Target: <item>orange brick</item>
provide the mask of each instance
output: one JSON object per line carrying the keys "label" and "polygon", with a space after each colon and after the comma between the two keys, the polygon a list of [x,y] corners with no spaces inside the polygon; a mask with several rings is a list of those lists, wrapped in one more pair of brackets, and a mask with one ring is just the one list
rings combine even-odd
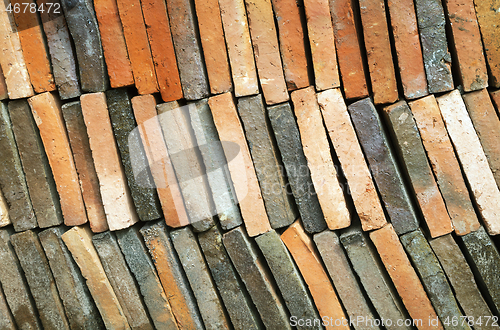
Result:
{"label": "orange brick", "polygon": [[325,125],[347,181],[352,199],[364,231],[380,228],[387,223],[377,192],[358,140],[345,103],[342,94],[339,89],[331,89],[317,94],[319,104]]}
{"label": "orange brick", "polygon": [[165,1],[163,0],[141,0],[143,13],[152,54],[155,66],[158,84],[162,99],[166,102],[181,99],[183,95],[177,63],[170,28]]}
{"label": "orange brick", "polygon": [[[322,318],[331,319],[340,321],[346,319],[344,312],[341,306],[332,284],[322,264],[322,260],[317,252],[314,244],[310,237],[305,232],[300,223],[300,220],[298,220],[288,228],[281,236],[281,238],[290,252],[302,275],[309,289],[319,313]],[[350,329],[348,325],[335,326],[331,324],[325,329]],[[344,321],[342,322],[348,324]]]}
{"label": "orange brick", "polygon": [[[31,83],[36,93],[52,91],[56,89],[54,78],[52,74],[48,51],[37,14],[30,11],[31,4],[37,6],[34,0],[27,1],[23,0],[11,0],[12,6],[18,4],[21,10],[17,13],[13,10],[13,15],[16,22],[18,33]],[[25,12],[26,3],[30,4]]]}
{"label": "orange brick", "polygon": [[447,132],[436,101],[433,95],[423,98],[409,103],[412,112],[419,130],[421,138],[441,193],[444,199],[448,213],[452,221],[455,231],[459,235],[464,235],[477,230],[480,226],[471,201],[469,195],[458,161],[455,156],[454,149]]}
{"label": "orange brick", "polygon": [[135,210],[118,152],[109,117],[105,94],[101,92],[82,95],[80,99],[81,103],[82,111],[86,126],[95,166],[95,169],[99,180],[101,195],[108,222],[109,229],[113,231],[130,227],[139,220]]}
{"label": "orange brick", "polygon": [[498,0],[474,0],[476,14],[480,29],[482,40],[485,50],[490,76],[490,85],[496,88],[500,88],[500,41],[498,37],[498,28],[500,25],[500,17],[499,4]]}
{"label": "orange brick", "polygon": [[154,97],[150,95],[132,97],[132,106],[144,147],[150,166],[151,173],[157,188],[158,194],[163,210],[165,220],[167,224],[172,227],[181,227],[189,224],[189,219],[187,215],[181,192],[172,166],[156,111],[156,101]]}
{"label": "orange brick", "polygon": [[451,45],[456,54],[461,82],[466,92],[473,91],[488,87],[488,74],[484,55],[482,42],[475,10],[473,0],[444,0],[447,9],[447,13],[452,32]]}
{"label": "orange brick", "polygon": [[6,2],[0,2],[0,48],[1,52],[0,61],[8,91],[8,95],[10,99],[15,99],[29,97],[34,94],[29,77],[25,61],[16,27],[12,15],[6,11]]}
{"label": "orange brick", "polygon": [[219,3],[228,52],[231,69],[235,95],[238,97],[251,95],[259,93],[258,83],[252,47],[245,8],[243,0],[219,0]]}
{"label": "orange brick", "polygon": [[495,235],[500,234],[500,211],[497,209],[500,204],[500,192],[490,168],[478,137],[465,105],[459,91],[455,90],[437,98],[439,108],[447,130],[468,183],[470,187],[470,191],[475,201],[485,226],[490,235]]}
{"label": "orange brick", "polygon": [[258,71],[260,83],[266,103],[270,105],[288,101],[289,97],[285,81],[274,20],[271,2],[270,0],[245,0],[255,59]]}
{"label": "orange brick", "polygon": [[[244,222],[249,236],[253,237],[271,230],[271,228],[262,197],[261,192],[242,126],[231,93],[226,93],[217,96],[211,97],[209,103],[221,142],[231,142],[231,144],[222,144],[227,159],[235,158],[228,163],[228,167],[238,200]],[[234,144],[238,145],[240,149],[236,157],[230,155],[234,152]]]}
{"label": "orange brick", "polygon": [[330,10],[332,18],[338,61],[343,85],[343,89],[347,99],[367,97],[369,94],[366,79],[366,75],[363,63],[363,58],[361,54],[359,35],[359,27],[353,12],[352,0],[330,0]]}
{"label": "orange brick", "polygon": [[362,21],[365,46],[367,54],[371,82],[374,101],[377,104],[394,103],[398,98],[398,92],[389,36],[386,14],[385,5],[383,0],[360,0],[361,21]]}
{"label": "orange brick", "polygon": [[338,71],[335,46],[332,22],[330,13],[328,0],[304,0],[304,4],[307,21],[308,36],[311,49],[315,80],[315,86],[318,91],[340,86],[340,79]]}
{"label": "orange brick", "polygon": [[404,91],[404,94],[407,99],[413,99],[428,95],[427,82],[424,66],[416,15],[413,0],[389,0],[388,5],[395,45],[400,75]]}
{"label": "orange brick", "polygon": [[64,233],[61,237],[80,269],[82,276],[86,279],[86,284],[101,315],[107,329],[121,329],[126,330],[130,329],[126,317],[115,293],[106,275],[99,257],[92,242],[92,233],[87,227],[74,227]]}
{"label": "orange brick", "polygon": [[134,84],[134,79],[126,45],[123,30],[120,19],[116,0],[94,0],[94,8],[98,22],[102,45],[111,87],[117,88]]}
{"label": "orange brick", "polygon": [[67,103],[62,106],[62,110],[77,172],[78,173],[82,195],[86,209],[91,230],[95,233],[99,233],[108,230],[108,226],[105,211],[103,206],[99,187],[99,183],[95,168],[86,128],[81,110],[80,102],[75,102]]}
{"label": "orange brick", "polygon": [[293,103],[301,138],[302,144],[307,161],[314,187],[328,227],[333,230],[348,227],[350,224],[350,214],[346,204],[342,188],[338,180],[336,169],[331,156],[331,153],[322,119],[320,110],[313,87],[299,90],[292,92],[291,96]]}
{"label": "orange brick", "polygon": [[470,117],[472,121],[488,161],[491,170],[498,186],[500,187],[500,121],[495,109],[490,98],[487,89],[464,94],[463,97],[465,103]]}
{"label": "orange brick", "polygon": [[285,75],[285,80],[289,91],[306,87],[310,85],[309,71],[304,41],[304,25],[301,17],[301,13],[298,4],[296,0],[272,0],[273,7],[278,26],[280,51]]}
{"label": "orange brick", "polygon": [[231,91],[232,89],[231,75],[229,67],[229,63],[223,29],[219,4],[218,0],[195,0],[195,4],[198,21],[200,36],[204,55],[205,63],[209,80],[210,88],[212,94],[218,94]]}
{"label": "orange brick", "polygon": [[422,320],[422,326],[418,326],[418,329],[444,329],[440,321],[438,327],[429,325],[429,319],[436,319],[437,315],[424,289],[420,280],[408,258],[404,249],[398,237],[391,224],[387,224],[386,226],[370,233],[370,237],[376,248],[378,253],[402,300],[410,316],[414,320]]}
{"label": "orange brick", "polygon": [[86,212],[74,161],[62,115],[60,100],[50,92],[46,92],[32,97],[28,100],[36,123],[39,129],[41,137],[54,178],[59,195],[61,207],[64,218],[64,223],[69,226],[81,225],[87,222]]}
{"label": "orange brick", "polygon": [[131,64],[136,87],[137,87],[139,94],[149,94],[158,92],[158,88],[157,79],[154,66],[147,34],[142,12],[140,0],[117,0],[118,9]]}
{"label": "orange brick", "polygon": [[0,67],[0,100],[4,100],[4,99],[8,98],[8,94],[7,87],[1,66]]}

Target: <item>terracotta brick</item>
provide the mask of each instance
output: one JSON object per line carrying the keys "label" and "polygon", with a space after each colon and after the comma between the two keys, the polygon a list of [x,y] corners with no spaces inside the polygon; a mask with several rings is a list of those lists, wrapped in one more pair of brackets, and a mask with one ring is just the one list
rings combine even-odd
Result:
{"label": "terracotta brick", "polygon": [[458,67],[459,77],[465,91],[473,91],[488,87],[488,73],[486,67],[486,63],[483,51],[482,42],[473,0],[447,0],[443,2],[447,8],[448,23],[451,27],[451,41],[450,46],[452,47],[458,62],[457,69]]}
{"label": "terracotta brick", "polygon": [[463,97],[465,103],[470,117],[472,121],[488,161],[491,170],[498,186],[500,187],[500,144],[497,142],[500,141],[500,121],[495,109],[490,98],[487,89],[482,89],[484,90],[464,94]]}
{"label": "terracotta brick", "polygon": [[341,165],[348,184],[350,193],[364,231],[380,228],[387,223],[376,189],[362,151],[352,123],[344,100],[342,94],[339,89],[332,89],[317,94],[318,101],[329,136]]}
{"label": "terracotta brick", "polygon": [[[321,233],[314,235],[314,241],[329,274],[347,313],[352,320],[362,316],[366,319],[375,319],[374,313],[370,310],[369,299],[366,299],[356,276],[348,259],[340,241],[338,234],[332,231],[326,230]],[[355,327],[356,330],[370,330],[377,329],[380,327],[373,327],[368,324],[357,324]]]}
{"label": "terracotta brick", "polygon": [[[309,289],[319,313],[322,318],[337,320],[345,322],[346,317],[343,311],[336,293],[324,268],[323,268],[321,259],[317,251],[311,238],[306,234],[299,221],[295,221],[281,236],[282,241],[285,243],[300,271]],[[348,325],[336,326],[330,324],[326,329],[349,329]]]}
{"label": "terracotta brick", "polygon": [[328,0],[305,0],[304,4],[307,22],[308,33],[314,71],[316,90],[320,91],[331,88],[340,86],[340,80],[337,63],[333,29]]}
{"label": "terracotta brick", "polygon": [[62,106],[62,113],[64,118],[75,165],[78,175],[82,194],[91,230],[96,233],[102,232],[108,230],[108,226],[106,216],[102,202],[98,179],[95,168],[86,128],[81,108],[80,101],[67,103]]}
{"label": "terracotta brick", "polygon": [[500,117],[500,90],[495,90],[497,91],[492,91],[491,90],[490,95],[495,106],[497,111],[497,113]]}
{"label": "terracotta brick", "polygon": [[61,225],[64,221],[60,206],[60,202],[53,176],[38,130],[29,105],[26,100],[14,100],[9,102],[8,108],[16,143],[23,167],[30,197],[38,224],[40,228],[44,228]]}
{"label": "terracotta brick", "polygon": [[459,164],[442,118],[435,97],[432,95],[409,103],[412,112],[420,133],[421,138],[441,193],[444,199],[449,216],[450,215],[455,231],[459,235],[464,235],[469,233],[478,229],[480,225],[472,204]]}
{"label": "terracotta brick", "polygon": [[394,143],[399,154],[402,163],[417,200],[418,204],[431,235],[433,238],[447,234],[453,231],[453,226],[442,196],[439,190],[430,166],[414,119],[411,113],[410,109],[405,101],[401,101],[393,105],[384,108],[383,112],[386,118],[386,121],[394,138]]}
{"label": "terracotta brick", "polygon": [[130,329],[123,311],[119,303],[116,295],[106,275],[98,255],[92,243],[92,233],[88,227],[73,227],[61,236],[63,240],[79,267],[91,294],[103,319],[105,325],[107,329]]}
{"label": "terracotta brick", "polygon": [[67,24],[72,37],[78,64],[81,87],[84,92],[101,92],[107,89],[109,85],[105,62],[97,20],[94,12],[92,0],[60,0],[63,7]]}
{"label": "terracotta brick", "polygon": [[452,92],[437,98],[441,114],[445,122],[448,133],[453,144],[463,171],[471,188],[471,191],[485,225],[490,235],[500,234],[500,216],[497,205],[500,205],[500,192],[490,168],[480,142],[459,91],[456,90]]}
{"label": "terracotta brick", "polygon": [[36,123],[39,129],[41,138],[50,164],[56,185],[58,191],[65,224],[69,226],[85,224],[87,222],[87,218],[83,199],[79,184],[79,180],[62,115],[60,100],[53,94],[47,92],[33,97],[28,100]]}
{"label": "terracotta brick", "polygon": [[235,159],[229,162],[228,166],[239,203],[240,208],[245,225],[249,236],[252,237],[270,231],[271,227],[269,221],[262,198],[261,192],[244,133],[231,93],[227,93],[209,98],[209,103],[221,142],[232,142],[232,144],[223,144],[224,151],[227,159],[232,159],[231,153],[234,153],[234,144],[238,145],[240,149],[238,154]]}
{"label": "terracotta brick", "polygon": [[498,0],[474,0],[475,10],[480,29],[483,44],[486,55],[490,76],[490,83],[493,87],[500,88],[500,42],[498,39],[498,26],[500,26],[500,13],[498,9],[499,4]]}
{"label": "terracotta brick", "polygon": [[50,62],[47,50],[47,46],[43,37],[39,19],[37,14],[33,13],[29,10],[23,11],[26,3],[37,5],[34,0],[27,1],[21,0],[11,0],[12,6],[18,4],[21,9],[17,14],[14,10],[13,15],[15,20],[22,49],[31,83],[35,92],[40,93],[50,91],[54,91],[56,88],[51,70]]}
{"label": "terracotta brick", "polygon": [[156,102],[154,97],[149,94],[144,96],[136,96],[131,100],[134,113],[151,171],[162,207],[165,220],[167,224],[172,227],[181,227],[189,224],[189,219],[185,207],[180,189],[172,166],[156,111]]}
{"label": "terracotta brick", "polygon": [[175,101],[157,105],[158,118],[163,132],[164,141],[166,142],[168,152],[171,156],[171,162],[173,167],[184,199],[187,212],[194,230],[198,232],[202,232],[211,228],[215,223],[213,217],[216,214],[214,208],[210,190],[207,179],[202,168],[202,163],[201,154],[197,151],[198,147],[190,124],[189,111],[188,107],[182,107]]}
{"label": "terracotta brick", "polygon": [[158,87],[156,75],[145,25],[143,18],[141,7],[140,0],[117,0],[118,10],[123,29],[125,39],[131,64],[136,87],[138,90],[139,94],[149,94],[158,92]]}
{"label": "terracotta brick", "polygon": [[94,93],[82,95],[80,99],[82,111],[89,138],[89,142],[99,183],[104,209],[106,213],[108,225],[110,230],[117,230],[130,227],[139,220],[137,216],[121,163],[111,125],[105,95],[104,93]]}
{"label": "terracotta brick", "polygon": [[328,227],[333,230],[348,227],[350,224],[350,214],[345,201],[343,190],[338,180],[337,171],[331,157],[331,153],[323,123],[320,110],[313,87],[295,91],[291,95],[294,106],[294,111],[296,116],[301,138],[302,144],[314,186],[316,192]]}
{"label": "terracotta brick", "polygon": [[370,238],[374,244],[388,273],[392,280],[411,318],[415,320],[423,320],[422,325],[417,327],[419,329],[443,329],[441,323],[437,326],[430,326],[428,320],[437,318],[437,315],[409,259],[398,237],[391,224],[387,224],[386,226],[370,233]]}
{"label": "terracotta brick", "polygon": [[6,11],[6,2],[0,2],[0,48],[2,51],[2,56],[0,56],[0,62],[7,87],[9,99],[13,99],[24,98],[32,96],[34,93],[27,70],[24,56],[22,52],[20,41],[12,14]]}
{"label": "terracotta brick", "polygon": [[8,98],[8,92],[7,87],[1,66],[0,64],[0,100],[3,100]]}
{"label": "terracotta brick", "polygon": [[110,82],[111,88],[117,88],[134,84],[134,78],[132,74],[132,69],[125,42],[124,34],[119,14],[116,0],[94,0],[94,7],[99,27],[106,65]]}
{"label": "terracotta brick", "polygon": [[182,266],[176,254],[166,226],[164,221],[149,223],[139,230],[149,251],[165,293],[177,322],[179,330],[188,329],[203,329],[203,323],[196,302],[185,274],[182,269]]}
{"label": "terracotta brick", "polygon": [[388,5],[396,52],[399,71],[404,91],[404,94],[407,99],[413,99],[428,95],[427,84],[420,41],[418,31],[416,15],[413,0],[406,0],[402,1],[394,0],[389,0]]}
{"label": "terracotta brick", "polygon": [[194,0],[169,0],[167,3],[167,8],[170,21],[171,32],[174,45],[184,98],[188,100],[197,100],[202,99],[210,95],[208,78],[203,58],[198,27],[196,25],[196,21],[194,4]]}
{"label": "terracotta brick", "polygon": [[228,58],[221,17],[220,9],[218,0],[194,0],[196,11],[199,30],[206,68],[210,85],[210,90],[212,94],[217,94],[232,91],[232,84]]}
{"label": "terracotta brick", "polygon": [[172,38],[170,28],[165,1],[161,0],[150,0],[148,1],[141,1],[143,14],[156,72],[157,80],[162,99],[166,102],[181,99],[183,95]]}
{"label": "terracotta brick", "polygon": [[306,87],[311,84],[309,77],[309,70],[306,52],[304,37],[305,21],[301,9],[296,0],[272,0],[274,12],[278,27],[278,32],[281,57],[284,71],[286,84],[289,91]]}
{"label": "terracotta brick", "polygon": [[[39,11],[43,27],[44,32],[49,50],[54,78],[60,98],[63,100],[77,97],[81,95],[80,83],[78,78],[76,61],[71,39],[64,15],[61,15],[62,11],[56,14],[56,10]],[[36,0],[37,4],[40,8],[47,8],[49,2],[53,3],[52,8],[55,8],[62,3],[58,0]]]}
{"label": "terracotta brick", "polygon": [[219,0],[221,15],[229,58],[234,86],[234,92],[237,97],[257,94],[259,90],[256,70],[245,8],[243,0]]}
{"label": "terracotta brick", "polygon": [[454,88],[453,78],[451,70],[451,56],[448,50],[448,45],[445,27],[446,21],[443,6],[441,0],[414,0],[421,43],[424,65],[426,73],[429,93],[436,93],[449,91]]}
{"label": "terracotta brick", "polygon": [[332,18],[338,61],[344,92],[347,99],[360,98],[368,96],[369,94],[367,86],[365,69],[361,52],[359,36],[360,36],[360,27],[353,10],[352,0],[330,0],[330,11]]}
{"label": "terracotta brick", "polygon": [[29,194],[25,176],[14,136],[13,130],[6,104],[0,101],[0,187],[3,193],[6,202],[9,207],[9,217],[16,231],[22,231],[35,228],[37,227],[37,222]]}
{"label": "terracotta brick", "polygon": [[272,8],[271,0],[245,0],[250,31],[256,64],[260,83],[266,103],[271,105],[284,102],[289,99],[282,66]]}
{"label": "terracotta brick", "polygon": [[0,227],[4,227],[11,224],[10,218],[9,215],[9,207],[4,197],[2,192],[0,190]]}
{"label": "terracotta brick", "polygon": [[385,5],[383,0],[359,0],[361,19],[363,27],[364,40],[366,49],[374,102],[376,104],[394,103],[398,98],[398,90],[389,36]]}

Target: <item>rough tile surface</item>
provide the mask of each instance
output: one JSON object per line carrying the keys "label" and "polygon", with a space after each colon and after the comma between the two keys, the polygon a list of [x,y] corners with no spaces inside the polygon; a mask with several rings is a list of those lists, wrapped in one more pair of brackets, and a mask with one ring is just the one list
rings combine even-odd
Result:
{"label": "rough tile surface", "polygon": [[108,225],[110,230],[117,230],[130,227],[139,220],[127,185],[123,168],[120,162],[119,156],[114,136],[104,93],[83,94],[80,100],[83,115],[89,138],[89,142],[97,175],[99,180],[101,195],[107,218]]}
{"label": "rough tile surface", "polygon": [[488,65],[490,76],[490,85],[497,88],[500,88],[500,43],[497,37],[497,29],[500,24],[500,12],[497,12],[498,0],[474,0],[475,9],[477,20],[479,24],[483,44],[485,47],[485,53]]}
{"label": "rough tile surface", "polygon": [[362,151],[341,92],[339,89],[331,89],[317,94],[317,98],[322,114],[323,120],[334,148],[335,153],[339,160],[348,183],[350,194],[364,230],[371,230],[379,228],[386,224],[386,219],[373,181]]}
{"label": "rough tile surface", "polygon": [[179,329],[204,329],[202,319],[195,299],[189,283],[184,272],[169,235],[165,222],[161,221],[148,223],[139,230],[141,234],[152,258],[154,264],[175,318]]}
{"label": "rough tile surface", "polygon": [[61,237],[65,230],[62,226],[47,229],[38,234],[39,239],[49,263],[50,268],[55,280],[56,286],[64,307],[66,316],[72,329],[94,330],[104,326],[102,319],[87,286],[87,284],[78,267]]}
{"label": "rough tile surface", "polygon": [[86,284],[99,311],[103,320],[104,324],[107,329],[130,329],[127,320],[104,270],[98,255],[92,243],[92,233],[88,227],[74,227],[60,236],[80,269],[82,276],[86,279]]}
{"label": "rough tile surface", "polygon": [[500,223],[499,212],[497,207],[500,203],[500,193],[493,176],[482,147],[459,91],[456,90],[452,92],[437,98],[437,101],[449,135],[453,144],[464,173],[471,188],[472,195],[478,206],[479,212],[490,235],[500,234]]}
{"label": "rough tile surface", "polygon": [[102,201],[98,178],[95,168],[86,127],[84,120],[80,102],[76,101],[67,103],[62,106],[62,112],[75,164],[79,179],[82,194],[91,230],[94,232],[102,232],[108,230],[108,226],[105,212]]}
{"label": "rough tile surface", "polygon": [[97,21],[93,7],[93,2],[90,0],[61,0],[61,2],[67,22],[68,27],[74,43],[78,66],[81,87],[84,92],[98,92],[105,91],[109,84],[99,30]]}
{"label": "rough tile surface", "polygon": [[237,227],[223,235],[223,243],[238,273],[246,287],[261,317],[265,327],[269,329],[291,329],[288,316],[284,305],[276,290],[274,282],[270,273],[265,267],[261,256],[260,258],[257,250],[242,227]]}
{"label": "rough tile surface", "polygon": [[4,296],[3,290],[0,289],[0,326],[2,329],[9,330],[15,330],[16,328],[15,322],[13,318]]}
{"label": "rough tile surface", "polygon": [[234,92],[237,97],[257,94],[259,90],[257,75],[254,59],[245,7],[243,0],[220,0],[219,3],[229,59],[234,87]]}
{"label": "rough tile surface", "polygon": [[432,95],[409,103],[413,115],[420,133],[425,150],[438,184],[441,193],[444,199],[448,213],[452,221],[455,232],[459,235],[463,235],[478,229],[480,225],[472,204],[466,184],[462,175],[461,170],[443,120],[435,97]]}
{"label": "rough tile surface", "polygon": [[[345,325],[346,316],[341,306],[340,302],[332,284],[321,262],[321,259],[317,251],[311,238],[306,234],[299,221],[297,221],[281,234],[281,239],[288,249],[308,287],[321,318],[326,318],[330,323],[330,319],[338,320],[343,324],[340,326],[335,326],[335,328],[342,329],[349,329],[349,326]],[[333,329],[335,324],[329,324],[328,329]]]}
{"label": "rough tile surface", "polygon": [[408,192],[405,187],[401,174],[390,146],[388,138],[377,111],[369,97],[348,106],[348,110],[355,128],[358,138],[363,150],[374,180],[390,219],[398,235],[414,230],[418,227],[418,221],[409,196]]}
{"label": "rough tile surface", "polygon": [[439,190],[426,156],[425,151],[416,124],[409,107],[405,101],[401,101],[393,105],[384,108],[383,113],[392,135],[398,152],[405,169],[426,223],[432,237],[438,237],[449,233],[453,230],[453,226],[442,196]]}
{"label": "rough tile surface", "polygon": [[340,86],[340,80],[337,61],[336,57],[331,55],[336,53],[332,21],[330,13],[329,4],[328,0],[305,0],[303,4],[305,11],[307,22],[307,26],[309,41],[312,57],[315,80],[315,88],[319,91]]}
{"label": "rough tile surface", "polygon": [[291,189],[293,195],[301,217],[302,222],[306,231],[310,233],[320,232],[326,228],[326,224],[320,204],[313,185],[306,159],[302,146],[299,130],[292,109],[288,103],[267,108],[267,112],[274,133]]}
{"label": "rough tile surface", "polygon": [[287,226],[294,222],[297,217],[294,207],[293,200],[293,196],[289,194],[286,188],[287,184],[280,162],[277,157],[279,157],[276,143],[272,137],[272,133],[261,95],[247,97],[238,99],[238,113],[242,122],[257,176],[271,227],[275,229]]}
{"label": "rough tile surface", "polygon": [[225,306],[231,322],[236,329],[259,329],[261,325],[261,321],[257,311],[249,295],[236,271],[222,242],[222,236],[218,228],[215,226],[203,233],[198,234],[199,243],[212,276],[221,298]]}
{"label": "rough tile surface", "polygon": [[17,148],[7,107],[3,102],[0,102],[0,188],[3,193],[6,202],[9,207],[9,217],[16,231],[23,231],[37,227],[37,222],[30,198],[21,162]]}
{"label": "rough tile surface", "polygon": [[129,96],[126,90],[122,89],[115,89],[106,92],[106,99],[108,106],[109,114],[114,135],[127,181],[128,186],[139,218],[143,221],[155,220],[160,218],[162,214],[161,208],[156,189],[153,188],[153,179],[149,170],[144,171],[138,174],[137,167],[144,168],[148,168],[148,161],[142,143],[140,136],[137,132],[136,128],[137,126]]}
{"label": "rough tile surface", "polygon": [[58,225],[63,223],[63,219],[60,206],[59,197],[45,151],[35,122],[28,103],[26,100],[10,101],[8,108],[13,130],[26,179],[28,189],[35,214],[39,227],[44,228]]}
{"label": "rough tile surface", "polygon": [[228,166],[228,162],[224,153],[222,144],[219,140],[217,131],[207,99],[205,99],[189,105],[190,122],[201,154],[211,192],[211,194],[220,224],[224,230],[229,230],[242,224],[242,219],[238,205]]}
{"label": "rough tile surface", "polygon": [[332,159],[331,153],[322,119],[320,110],[313,87],[295,91],[291,95],[304,152],[311,175],[312,180],[328,227],[333,230],[348,227],[350,224],[350,213],[347,207],[342,187],[338,179],[338,174]]}
{"label": "rough tile surface", "polygon": [[57,289],[56,284],[43,249],[36,235],[33,231],[29,230],[24,232],[15,234],[10,237],[10,241],[17,255],[20,264],[24,272],[28,284],[37,308],[41,323],[45,329],[70,329],[68,321],[65,315],[64,308]]}
{"label": "rough tile surface", "polygon": [[9,207],[2,192],[0,190],[0,227],[4,227],[9,225],[12,223],[11,222],[9,214]]}
{"label": "rough tile surface", "polygon": [[201,316],[207,329],[230,329],[230,322],[222,302],[201,251],[196,238],[190,228],[186,228],[178,229],[170,232],[171,239],[178,256],[197,301]]}
{"label": "rough tile surface", "polygon": [[61,208],[66,225],[81,225],[87,222],[87,218],[85,208],[74,161],[62,114],[61,103],[59,98],[55,95],[48,92],[31,97],[28,101],[35,121],[38,127],[40,134],[54,178],[60,199]]}
{"label": "rough tile surface", "polygon": [[[231,94],[227,93],[209,98],[209,103],[220,140],[224,142],[223,147],[226,159],[233,159],[228,162],[228,166],[238,200],[242,216],[249,236],[253,237],[271,230],[268,217],[265,208],[261,192],[242,126]],[[239,152],[236,156],[232,156],[237,146],[239,148]]]}

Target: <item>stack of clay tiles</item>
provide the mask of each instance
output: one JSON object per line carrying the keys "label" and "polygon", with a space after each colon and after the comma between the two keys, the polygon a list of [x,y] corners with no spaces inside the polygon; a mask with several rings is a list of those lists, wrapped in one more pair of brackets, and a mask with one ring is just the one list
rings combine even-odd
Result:
{"label": "stack of clay tiles", "polygon": [[0,1],[0,330],[244,329],[498,329],[500,322],[500,60],[500,0],[10,0]]}

